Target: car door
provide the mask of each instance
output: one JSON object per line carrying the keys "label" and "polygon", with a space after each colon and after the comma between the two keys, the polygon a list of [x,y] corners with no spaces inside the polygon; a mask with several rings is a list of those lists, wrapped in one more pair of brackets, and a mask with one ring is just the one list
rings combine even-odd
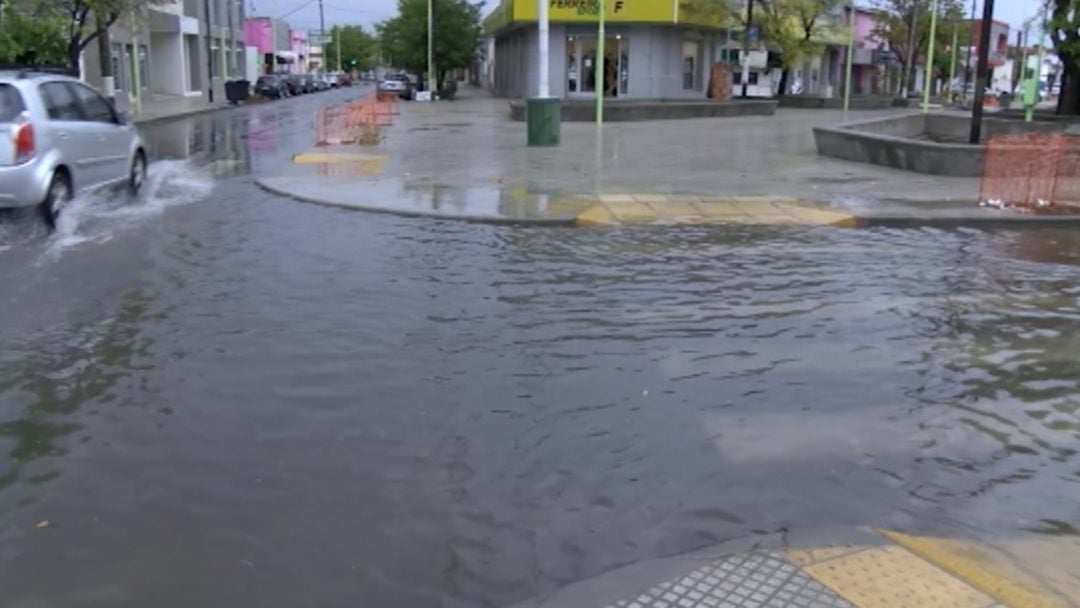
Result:
{"label": "car door", "polygon": [[47,133],[49,140],[45,145],[58,151],[58,163],[67,167],[71,175],[74,188],[78,190],[100,183],[99,176],[95,174],[95,165],[87,158],[88,150],[93,151],[92,140],[82,113],[82,108],[70,87],[63,80],[45,81],[40,85],[39,90],[49,118]]}
{"label": "car door", "polygon": [[98,183],[110,183],[124,179],[129,176],[130,132],[126,125],[121,124],[113,107],[107,100],[87,85],[76,82],[68,82],[82,108],[84,120],[88,123],[88,130],[96,148],[94,153],[95,171],[99,177]]}

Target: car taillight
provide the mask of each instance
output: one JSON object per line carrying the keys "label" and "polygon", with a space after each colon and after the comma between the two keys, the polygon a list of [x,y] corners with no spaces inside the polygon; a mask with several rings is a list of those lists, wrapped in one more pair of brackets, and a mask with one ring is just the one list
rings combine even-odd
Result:
{"label": "car taillight", "polygon": [[15,163],[22,163],[28,161],[33,158],[36,152],[33,125],[29,123],[25,123],[15,127],[14,136],[14,157]]}

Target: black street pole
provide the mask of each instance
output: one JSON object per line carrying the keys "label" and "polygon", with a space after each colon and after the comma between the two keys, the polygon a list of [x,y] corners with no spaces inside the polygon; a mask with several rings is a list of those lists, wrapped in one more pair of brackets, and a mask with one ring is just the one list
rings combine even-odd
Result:
{"label": "black street pole", "polygon": [[979,39],[978,60],[970,136],[969,143],[974,144],[980,143],[983,112],[983,104],[988,77],[988,60],[994,0],[985,0]]}
{"label": "black street pole", "polygon": [[[747,21],[743,37],[743,54],[741,58],[744,65],[748,65],[749,57],[749,34],[753,24],[753,0],[748,0]],[[741,98],[748,98],[748,69],[741,69]]]}
{"label": "black street pole", "polygon": [[211,33],[212,31],[210,17],[210,4],[209,0],[204,0],[206,39],[207,65],[208,73],[207,71],[206,79],[208,94],[208,101],[212,104],[214,100],[213,87],[213,59],[211,41]]}

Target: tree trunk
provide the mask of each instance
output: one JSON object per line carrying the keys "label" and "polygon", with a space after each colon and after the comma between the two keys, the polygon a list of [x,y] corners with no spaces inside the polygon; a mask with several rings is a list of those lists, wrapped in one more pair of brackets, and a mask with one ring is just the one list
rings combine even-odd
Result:
{"label": "tree trunk", "polygon": [[790,71],[789,69],[785,67],[782,70],[777,92],[777,97],[782,97],[786,94]]}
{"label": "tree trunk", "polygon": [[80,39],[76,37],[69,40],[67,53],[68,57],[68,68],[75,76],[79,76],[80,62],[82,48]]}
{"label": "tree trunk", "polygon": [[1057,113],[1063,115],[1080,115],[1080,70],[1070,63],[1066,63],[1064,72],[1062,77],[1061,94],[1059,98]]}

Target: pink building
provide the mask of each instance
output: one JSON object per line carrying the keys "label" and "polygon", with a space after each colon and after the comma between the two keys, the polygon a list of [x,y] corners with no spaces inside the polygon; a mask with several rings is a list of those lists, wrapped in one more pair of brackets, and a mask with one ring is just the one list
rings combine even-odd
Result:
{"label": "pink building", "polygon": [[310,54],[307,39],[307,32],[294,29],[290,31],[290,49],[295,58],[290,70],[293,73],[303,73],[307,71],[307,63]]}
{"label": "pink building", "polygon": [[244,29],[247,46],[256,50],[259,57],[259,73],[270,73],[272,64],[278,73],[286,72],[301,71],[298,67],[294,71],[294,66],[302,65],[292,47],[292,32],[287,23],[268,17],[253,17],[244,21]]}

